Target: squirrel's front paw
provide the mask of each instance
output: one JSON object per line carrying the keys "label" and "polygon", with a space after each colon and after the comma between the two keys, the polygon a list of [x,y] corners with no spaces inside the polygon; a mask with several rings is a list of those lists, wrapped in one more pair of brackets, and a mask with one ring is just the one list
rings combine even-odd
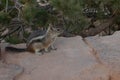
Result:
{"label": "squirrel's front paw", "polygon": [[57,50],[57,48],[53,46],[50,46],[50,49],[53,50]]}
{"label": "squirrel's front paw", "polygon": [[57,48],[52,48],[52,50],[57,50]]}

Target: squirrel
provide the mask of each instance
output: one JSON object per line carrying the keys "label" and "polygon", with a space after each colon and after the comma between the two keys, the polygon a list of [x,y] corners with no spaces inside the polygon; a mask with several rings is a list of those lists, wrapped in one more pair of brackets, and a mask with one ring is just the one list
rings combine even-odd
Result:
{"label": "squirrel", "polygon": [[55,28],[52,27],[52,24],[49,24],[49,26],[47,30],[48,31],[44,31],[40,33],[40,32],[37,34],[33,34],[38,32],[35,32],[29,36],[28,40],[27,41],[26,48],[20,49],[22,48],[18,48],[10,47],[9,46],[5,48],[7,50],[5,51],[10,51],[21,52],[28,51],[39,55],[43,54],[43,49],[46,53],[47,51],[48,53],[50,48],[55,50],[56,49],[53,45],[55,41],[59,34],[60,35],[62,32],[62,30]]}

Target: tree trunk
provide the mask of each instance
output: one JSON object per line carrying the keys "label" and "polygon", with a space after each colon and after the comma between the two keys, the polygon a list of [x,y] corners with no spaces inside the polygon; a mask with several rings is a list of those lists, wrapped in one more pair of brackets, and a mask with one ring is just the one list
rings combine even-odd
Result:
{"label": "tree trunk", "polygon": [[5,11],[7,14],[8,6],[8,0],[6,0],[6,6]]}

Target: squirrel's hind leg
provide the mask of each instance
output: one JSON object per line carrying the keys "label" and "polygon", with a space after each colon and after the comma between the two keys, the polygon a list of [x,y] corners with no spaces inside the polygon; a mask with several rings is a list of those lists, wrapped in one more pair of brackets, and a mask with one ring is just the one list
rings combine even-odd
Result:
{"label": "squirrel's hind leg", "polygon": [[43,49],[46,51],[44,52],[49,52],[51,51],[47,48]]}
{"label": "squirrel's hind leg", "polygon": [[44,53],[38,49],[35,49],[35,54],[40,56],[41,55],[45,54]]}

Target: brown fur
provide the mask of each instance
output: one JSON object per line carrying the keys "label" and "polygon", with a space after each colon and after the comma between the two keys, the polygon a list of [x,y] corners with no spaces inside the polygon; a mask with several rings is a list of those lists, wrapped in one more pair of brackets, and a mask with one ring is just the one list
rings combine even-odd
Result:
{"label": "brown fur", "polygon": [[45,37],[44,38],[41,42],[34,42],[29,44],[27,48],[28,51],[36,53],[36,50],[40,50],[39,51],[43,49],[48,49],[54,42],[56,38],[61,32],[62,31],[57,31],[55,28],[49,27],[47,32],[46,33]]}

